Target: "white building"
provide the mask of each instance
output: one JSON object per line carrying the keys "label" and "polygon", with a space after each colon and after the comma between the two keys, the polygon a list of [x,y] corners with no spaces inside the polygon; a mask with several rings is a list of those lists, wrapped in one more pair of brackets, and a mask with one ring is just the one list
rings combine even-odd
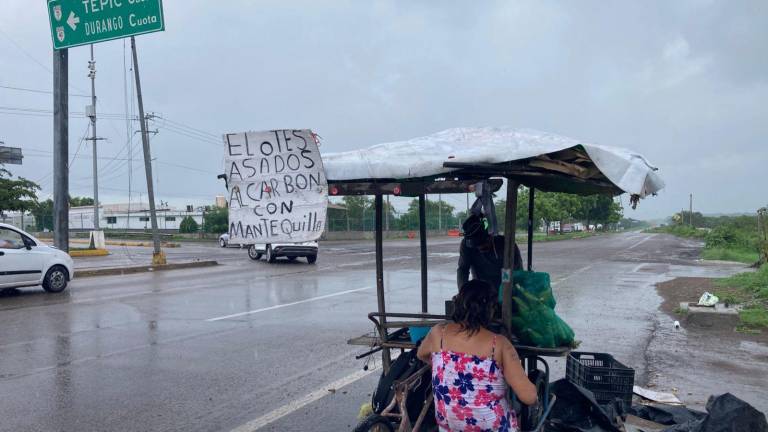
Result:
{"label": "white building", "polygon": [[[132,203],[129,208],[128,204],[103,204],[99,206],[99,224],[101,229],[118,230],[147,230],[151,229],[149,206],[145,203]],[[162,230],[178,230],[183,219],[188,216],[192,217],[200,226],[203,222],[203,214],[202,209],[189,208],[185,210],[178,210],[172,207],[156,207],[158,228]],[[93,206],[70,207],[69,218],[69,229],[74,230],[90,230],[94,229],[93,218]]]}
{"label": "white building", "polygon": [[36,224],[35,217],[31,214],[27,212],[9,212],[0,214],[0,222],[12,225],[21,229],[30,231],[34,231]]}

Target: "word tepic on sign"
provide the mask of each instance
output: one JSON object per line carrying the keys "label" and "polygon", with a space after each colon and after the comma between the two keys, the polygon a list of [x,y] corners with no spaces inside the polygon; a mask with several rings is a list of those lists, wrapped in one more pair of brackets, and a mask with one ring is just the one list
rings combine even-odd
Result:
{"label": "word tepic on sign", "polygon": [[244,244],[287,242],[292,243],[318,240],[325,228],[328,197],[327,179],[315,135],[310,129],[298,130],[273,130],[261,132],[232,133],[224,135],[225,153],[225,171],[228,179],[229,201],[229,230],[230,242]]}

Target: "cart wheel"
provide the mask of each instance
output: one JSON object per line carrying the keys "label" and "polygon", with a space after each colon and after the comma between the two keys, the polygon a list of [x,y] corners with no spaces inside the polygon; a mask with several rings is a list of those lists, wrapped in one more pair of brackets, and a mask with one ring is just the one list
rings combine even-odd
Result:
{"label": "cart wheel", "polygon": [[548,389],[547,377],[544,371],[538,369],[530,372],[528,375],[529,380],[535,385],[538,397],[538,403],[534,405],[530,406],[523,405],[520,413],[522,430],[529,431],[534,430],[540,421],[545,409],[546,410],[544,396]]}
{"label": "cart wheel", "polygon": [[358,424],[354,431],[355,432],[394,432],[394,427],[390,421],[386,417],[376,414],[371,414]]}

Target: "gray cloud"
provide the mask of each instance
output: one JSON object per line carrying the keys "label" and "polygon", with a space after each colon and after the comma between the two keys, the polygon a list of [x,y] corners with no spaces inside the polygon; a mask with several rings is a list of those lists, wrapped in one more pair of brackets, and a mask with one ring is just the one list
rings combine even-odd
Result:
{"label": "gray cloud", "polygon": [[[768,182],[767,122],[768,78],[768,11],[765,1],[552,2],[547,1],[489,2],[326,2],[228,1],[220,2],[165,0],[167,32],[137,38],[147,110],[211,133],[286,127],[311,127],[324,137],[323,151],[340,151],[432,133],[449,127],[499,125],[534,128],[639,151],[660,167],[668,189],[627,214],[636,217],[659,217],[680,209],[694,192],[698,209],[708,212],[748,211],[766,203],[768,197],[757,194]],[[223,189],[214,176],[162,163],[190,166],[211,173],[220,172],[221,152],[216,144],[190,138],[158,121],[159,134],[153,138],[153,154],[158,157],[159,198],[178,204],[206,201]],[[0,28],[34,58],[50,66],[50,36],[43,3],[32,6],[26,0],[5,0],[0,11]],[[101,112],[123,113],[123,42],[117,41],[96,45]],[[50,89],[51,75],[0,34],[0,84]],[[51,118],[0,115],[0,141],[32,148],[51,149]],[[124,201],[127,187],[127,162],[105,160],[105,199]],[[99,129],[109,141],[103,144],[101,155],[117,156],[126,142],[123,120],[103,120]],[[0,90],[0,106],[51,108],[51,97]],[[74,93],[89,89],[85,71],[87,48],[71,49],[70,78]],[[52,162],[39,152],[14,171],[34,179],[49,173]],[[73,169],[73,193],[89,195],[89,159],[76,159]],[[71,124],[73,154],[87,121],[75,117]],[[87,99],[71,98],[72,111],[82,111]],[[142,170],[135,170],[135,188],[141,189]]]}

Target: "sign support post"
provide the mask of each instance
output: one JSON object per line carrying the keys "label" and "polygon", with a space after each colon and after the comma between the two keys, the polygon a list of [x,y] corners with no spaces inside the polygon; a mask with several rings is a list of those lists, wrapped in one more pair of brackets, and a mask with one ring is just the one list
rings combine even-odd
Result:
{"label": "sign support post", "polygon": [[161,250],[158,229],[153,183],[150,149],[148,139],[148,134],[145,122],[143,103],[135,38],[131,35],[131,46],[132,52],[139,114],[145,169],[152,230],[153,244],[154,248],[153,253],[153,264],[158,265],[166,264],[166,259],[165,255]]}

